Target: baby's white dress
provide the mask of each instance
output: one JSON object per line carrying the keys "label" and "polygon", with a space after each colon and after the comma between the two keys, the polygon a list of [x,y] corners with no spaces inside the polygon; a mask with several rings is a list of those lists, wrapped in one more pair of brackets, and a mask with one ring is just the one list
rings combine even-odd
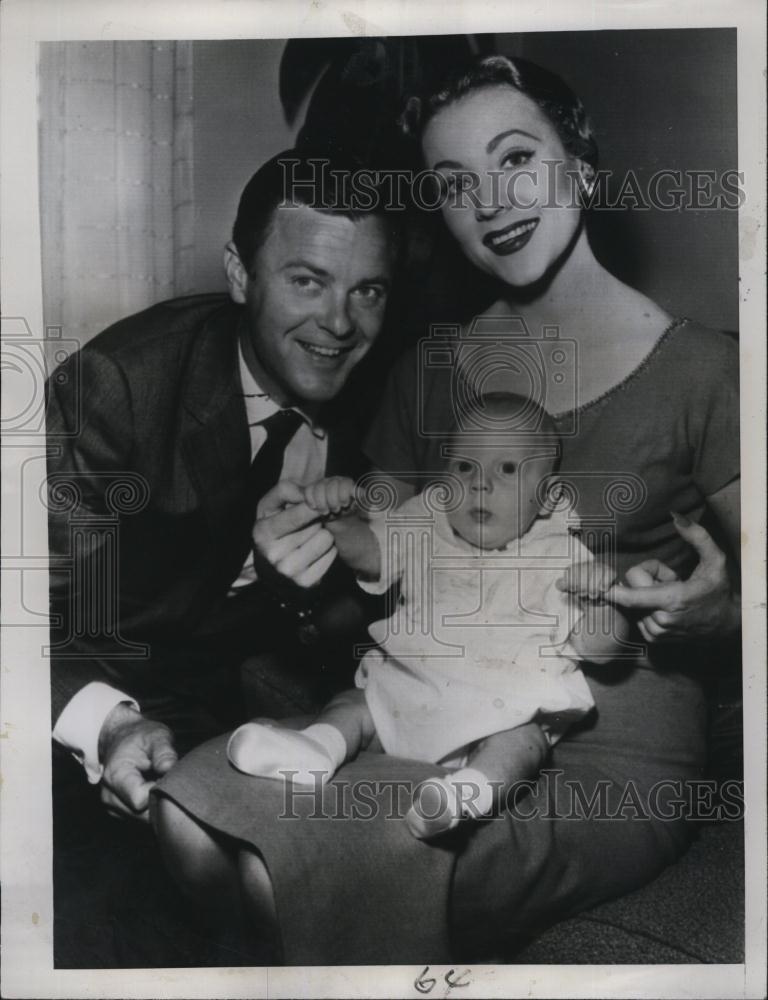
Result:
{"label": "baby's white dress", "polygon": [[380,545],[382,572],[378,581],[359,584],[370,593],[385,593],[394,582],[400,581],[400,595],[393,615],[370,626],[370,634],[377,644],[364,654],[354,681],[363,690],[385,752],[402,757],[456,765],[469,745],[491,734],[538,720],[552,742],[595,705],[568,638],[582,613],[574,600],[554,587],[567,565],[590,561],[594,558],[572,531],[579,524],[572,513],[560,509],[538,518],[523,537],[512,541],[504,550],[483,551],[455,536],[442,509],[434,509],[422,494],[369,523]]}

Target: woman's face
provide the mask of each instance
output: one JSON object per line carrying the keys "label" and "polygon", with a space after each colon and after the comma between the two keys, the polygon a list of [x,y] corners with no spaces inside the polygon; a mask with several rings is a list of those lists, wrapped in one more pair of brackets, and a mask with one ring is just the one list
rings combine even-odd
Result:
{"label": "woman's face", "polygon": [[441,174],[447,186],[443,212],[447,225],[468,258],[481,269],[512,286],[526,286],[542,278],[575,237],[581,218],[575,183],[580,163],[567,153],[553,125],[532,99],[510,87],[501,85],[472,92],[438,112],[425,129],[423,146],[427,167]]}

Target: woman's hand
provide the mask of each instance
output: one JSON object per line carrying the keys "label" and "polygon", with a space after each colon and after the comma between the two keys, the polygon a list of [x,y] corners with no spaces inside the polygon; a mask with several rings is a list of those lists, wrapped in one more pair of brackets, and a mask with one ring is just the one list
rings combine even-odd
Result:
{"label": "woman's hand", "polygon": [[678,533],[698,551],[699,563],[688,580],[681,581],[672,569],[656,559],[647,560],[629,569],[626,574],[627,585],[615,585],[607,594],[609,600],[626,608],[650,612],[638,621],[638,629],[647,643],[727,634],[737,629],[740,621],[740,604],[732,590],[725,556],[705,528],[680,514],[673,517]]}
{"label": "woman's hand", "polygon": [[291,481],[282,480],[259,501],[258,516],[252,535],[255,553],[267,562],[276,571],[302,587],[309,588],[320,581],[336,557],[337,553],[333,537],[321,524],[318,512],[304,503],[304,490]]}

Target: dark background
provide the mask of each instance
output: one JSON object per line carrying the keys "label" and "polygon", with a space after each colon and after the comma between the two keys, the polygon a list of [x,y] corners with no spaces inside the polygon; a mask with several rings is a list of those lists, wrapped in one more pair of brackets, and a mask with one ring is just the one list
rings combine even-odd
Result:
{"label": "dark background", "polygon": [[[737,168],[736,29],[555,32],[474,36],[496,51],[533,60],[560,74],[582,99],[596,130],[601,166],[619,179],[631,168],[643,187],[652,173],[660,169],[721,171]],[[303,119],[303,108],[294,126],[286,125],[278,97],[279,64],[286,43],[280,40],[205,41],[194,43],[196,255],[196,285],[199,290],[223,288],[220,259],[243,183],[261,161],[287,147]],[[738,213],[726,210],[651,211],[600,212],[594,226],[598,256],[621,278],[644,292],[673,314],[689,315],[714,328],[738,329]]]}

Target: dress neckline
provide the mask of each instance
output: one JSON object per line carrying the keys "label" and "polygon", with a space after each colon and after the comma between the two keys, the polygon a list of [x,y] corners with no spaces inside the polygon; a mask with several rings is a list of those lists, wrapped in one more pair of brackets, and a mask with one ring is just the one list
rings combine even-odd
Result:
{"label": "dress neckline", "polygon": [[551,414],[553,420],[558,421],[576,414],[580,414],[604,402],[613,395],[622,391],[649,367],[663,347],[669,342],[673,333],[690,321],[688,317],[675,317],[664,330],[647,355],[620,381],[593,399],[576,407]]}

